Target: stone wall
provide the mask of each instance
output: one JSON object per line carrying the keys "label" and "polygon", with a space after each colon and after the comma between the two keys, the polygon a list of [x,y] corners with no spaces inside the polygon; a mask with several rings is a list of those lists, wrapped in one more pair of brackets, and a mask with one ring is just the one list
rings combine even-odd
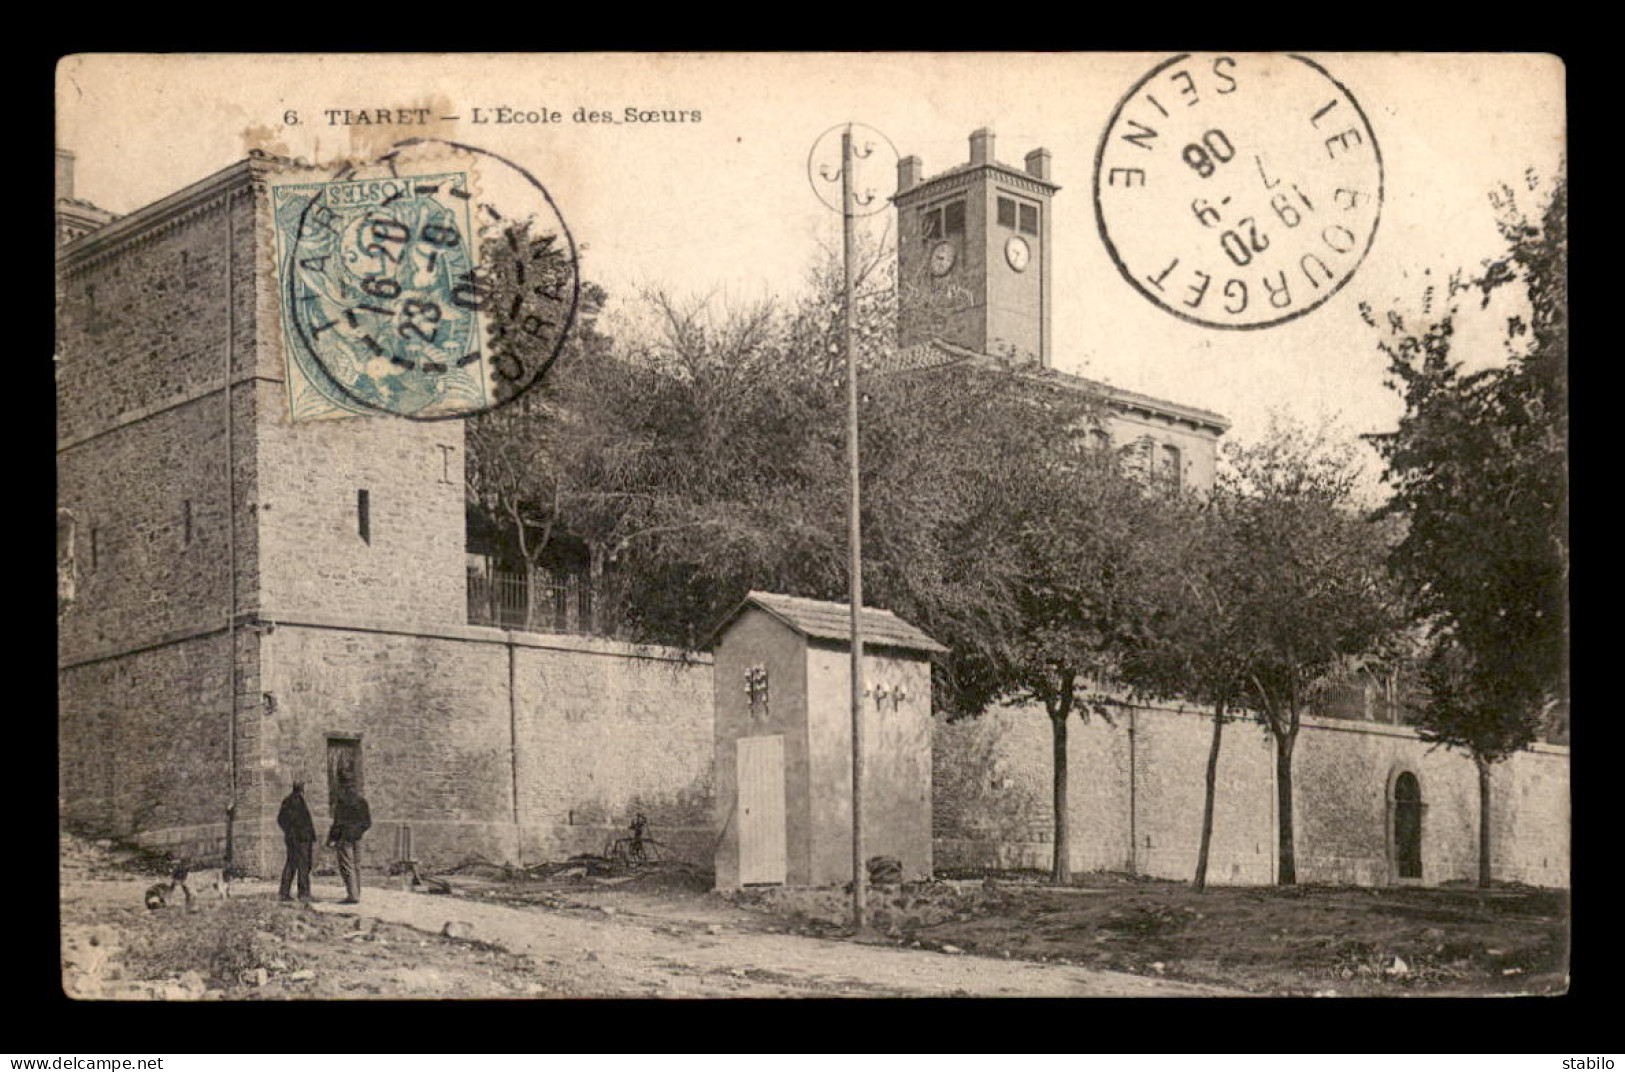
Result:
{"label": "stone wall", "polygon": [[[257,528],[262,547],[261,599],[267,617],[355,615],[414,625],[455,625],[467,622],[463,426],[457,421],[423,422],[385,416],[291,423],[282,384],[263,383],[259,395]],[[362,535],[358,492],[367,493],[367,532]]]}
{"label": "stone wall", "polygon": [[360,740],[364,788],[375,822],[366,842],[369,867],[383,867],[392,859],[398,827],[410,824],[415,857],[431,867],[446,867],[476,856],[493,862],[528,863],[603,850],[641,810],[650,819],[651,833],[681,858],[708,864],[711,847],[711,704],[709,663],[685,663],[669,652],[641,650],[611,641],[521,634],[469,626],[411,632],[351,621],[281,621],[261,640],[262,683],[270,699],[260,710],[264,788],[258,817],[243,834],[245,845],[258,834],[256,868],[266,874],[279,865],[275,808],[294,778],[303,776],[319,827],[330,821],[326,761],[329,738]]}
{"label": "stone wall", "polygon": [[[284,381],[287,374],[286,339],[281,327],[268,199],[261,191],[254,201],[262,238],[253,252],[258,270],[253,294],[259,415],[256,433],[258,495],[251,509],[263,549],[260,591],[267,618],[346,616],[387,620],[397,627],[462,625],[466,620],[464,430],[459,420],[419,421],[386,415],[292,422]],[[363,536],[359,492],[366,491],[366,532]]]}
{"label": "stone wall", "polygon": [[[1207,712],[1144,708],[1119,718],[1119,724],[1134,731],[1134,866],[1142,873],[1161,877],[1190,879],[1198,854],[1207,758],[1211,747],[1212,721]],[[1273,881],[1275,856],[1274,801],[1271,788],[1272,755],[1259,724],[1247,721],[1225,724],[1221,745],[1208,876],[1214,883],[1265,884]]]}
{"label": "stone wall", "polygon": [[[1475,765],[1462,754],[1428,747],[1407,727],[1306,718],[1294,759],[1295,845],[1300,882],[1384,884],[1391,880],[1389,787],[1398,771],[1411,771],[1420,781],[1423,803],[1423,882],[1475,879],[1477,872],[1478,797]],[[1189,880],[1198,850],[1207,751],[1212,727],[1207,711],[1142,707],[1105,722],[1071,723],[1069,745],[1072,870],[1130,871],[1154,877]],[[937,718],[934,760],[934,822],[938,867],[1048,867],[1052,856],[1050,725],[1041,710],[1004,708],[956,724]],[[1551,887],[1569,884],[1568,749],[1543,743],[1494,768],[1492,860],[1497,878]],[[1214,883],[1265,884],[1274,880],[1276,859],[1274,748],[1256,721],[1244,720],[1226,724],[1220,755],[1209,878]]]}
{"label": "stone wall", "polygon": [[[252,497],[254,397],[249,386],[253,369],[253,212],[238,188],[221,192],[131,238],[64,256],[58,282],[57,403],[58,506],[74,518],[74,599],[58,617],[59,658],[64,664],[114,654],[224,625],[228,609],[229,543],[236,558],[236,593],[242,610],[257,587],[257,540],[243,513]],[[227,416],[222,395],[230,359],[233,383],[232,460],[237,497],[235,527],[227,507]],[[80,244],[97,246],[95,235]]]}
{"label": "stone wall", "polygon": [[640,648],[605,640],[511,634],[522,639],[514,648],[522,852],[523,860],[560,859],[579,852],[602,852],[613,838],[628,836],[633,815],[641,811],[650,821],[650,833],[679,857],[709,868],[716,841],[713,820],[713,707],[711,661],[703,656],[687,661],[671,650]]}
{"label": "stone wall", "polygon": [[255,218],[243,175],[239,181],[222,181],[204,197],[167,212],[163,206],[183,195],[154,205],[148,219],[121,221],[63,251],[59,260],[57,334],[58,444],[75,442],[131,419],[221,387],[228,344],[233,350],[233,376],[240,377],[254,373],[253,331]]}
{"label": "stone wall", "polygon": [[255,223],[246,170],[228,170],[59,250],[56,354],[58,503],[73,519],[72,600],[58,609],[59,789],[63,819],[118,837],[138,834],[182,857],[215,861],[224,855],[234,751],[239,779],[254,767],[252,738],[232,740],[233,703],[258,695],[251,636],[228,641],[228,616],[250,612],[258,589],[258,541],[247,511],[254,496]]}
{"label": "stone wall", "polygon": [[189,857],[211,857],[223,852],[225,815],[229,796],[225,774],[228,768],[227,650],[224,631],[116,658],[80,664],[62,671],[59,678],[59,786],[62,820],[102,836],[123,837],[157,834],[144,839]]}

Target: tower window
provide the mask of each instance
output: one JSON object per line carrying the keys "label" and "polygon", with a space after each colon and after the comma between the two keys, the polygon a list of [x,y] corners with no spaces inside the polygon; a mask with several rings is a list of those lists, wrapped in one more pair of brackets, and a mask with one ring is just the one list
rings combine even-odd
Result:
{"label": "tower window", "polygon": [[1022,203],[1019,207],[1019,228],[1021,232],[1034,235],[1038,235],[1038,210],[1037,206]]}
{"label": "tower window", "polygon": [[964,200],[960,200],[923,210],[921,214],[921,231],[923,240],[928,242],[938,240],[948,236],[965,233],[966,208]]}
{"label": "tower window", "polygon": [[99,529],[93,526],[90,531],[90,565],[92,570],[99,568]]}
{"label": "tower window", "polygon": [[1180,449],[1175,445],[1164,444],[1161,449],[1161,456],[1162,468],[1161,475],[1167,486],[1177,493],[1181,489],[1182,473],[1182,462]]}
{"label": "tower window", "polygon": [[192,541],[193,529],[192,502],[188,499],[183,501],[183,546],[189,546]]}
{"label": "tower window", "polygon": [[1017,220],[1016,203],[1012,199],[1000,197],[997,201],[997,221],[1000,226],[1015,228]]}
{"label": "tower window", "polygon": [[357,510],[358,534],[363,541],[370,544],[370,497],[368,489],[358,489],[357,496]]}

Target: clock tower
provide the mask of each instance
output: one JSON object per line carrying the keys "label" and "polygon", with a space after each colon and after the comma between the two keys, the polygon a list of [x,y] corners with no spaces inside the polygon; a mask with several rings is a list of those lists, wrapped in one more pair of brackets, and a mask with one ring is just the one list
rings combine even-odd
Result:
{"label": "clock tower", "polygon": [[1022,170],[996,161],[993,132],[984,128],[970,135],[970,161],[926,180],[919,156],[908,156],[898,162],[898,190],[892,200],[898,212],[900,345],[905,348],[936,338],[996,357],[1010,357],[1048,367],[1051,361],[1050,200],[1059,187],[1050,182],[1050,152],[1039,147],[1026,155]]}

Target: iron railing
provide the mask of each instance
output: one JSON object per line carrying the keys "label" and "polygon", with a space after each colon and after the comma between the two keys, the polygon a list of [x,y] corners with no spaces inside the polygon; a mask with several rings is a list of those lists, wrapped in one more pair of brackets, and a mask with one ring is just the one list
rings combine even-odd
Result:
{"label": "iron railing", "polygon": [[536,570],[528,574],[498,570],[489,570],[469,566],[467,587],[469,623],[538,632],[583,635],[594,633],[593,598],[589,580],[577,574]]}

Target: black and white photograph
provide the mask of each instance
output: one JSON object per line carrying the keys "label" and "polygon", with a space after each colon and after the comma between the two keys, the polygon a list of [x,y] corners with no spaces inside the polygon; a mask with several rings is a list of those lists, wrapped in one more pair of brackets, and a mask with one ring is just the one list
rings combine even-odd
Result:
{"label": "black and white photograph", "polygon": [[1569,994],[1571,941],[1567,68],[1550,53],[1238,52],[77,53],[55,65],[56,702],[61,993],[71,1002],[910,998],[1480,998]]}

